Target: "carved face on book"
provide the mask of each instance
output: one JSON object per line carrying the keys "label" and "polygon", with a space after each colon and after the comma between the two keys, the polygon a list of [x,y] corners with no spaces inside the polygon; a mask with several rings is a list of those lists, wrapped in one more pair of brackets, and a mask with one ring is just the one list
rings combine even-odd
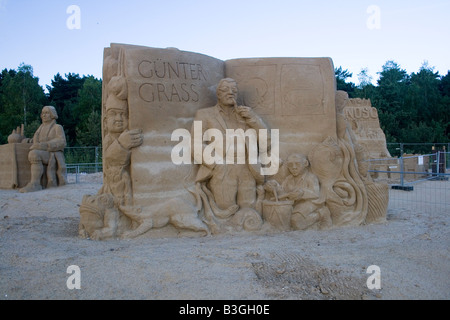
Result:
{"label": "carved face on book", "polygon": [[304,173],[309,164],[309,162],[307,158],[303,155],[298,154],[294,154],[290,156],[289,156],[287,160],[287,166],[290,173],[295,177],[299,176],[299,175]]}
{"label": "carved face on book", "polygon": [[238,89],[237,87],[237,83],[232,79],[227,78],[229,79],[225,79],[221,80],[219,84],[218,83],[217,94],[218,100],[220,105],[225,106],[231,107],[235,106],[237,98]]}
{"label": "carved face on book", "polygon": [[128,120],[127,109],[123,108],[122,109],[114,108],[110,108],[112,109],[108,109],[106,117],[107,128],[109,133],[121,133],[125,130],[127,129],[128,124]]}

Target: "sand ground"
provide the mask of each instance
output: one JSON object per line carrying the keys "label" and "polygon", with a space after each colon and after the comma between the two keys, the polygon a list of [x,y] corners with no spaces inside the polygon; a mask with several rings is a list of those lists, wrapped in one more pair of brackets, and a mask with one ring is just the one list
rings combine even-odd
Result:
{"label": "sand ground", "polygon": [[[32,193],[22,194],[15,190],[0,190],[0,300],[71,299],[139,299],[174,300],[187,299],[204,300],[217,299],[248,300],[337,299],[358,300],[362,299],[391,300],[405,299],[424,300],[450,299],[450,209],[447,205],[431,212],[411,205],[406,201],[389,207],[386,223],[319,231],[295,231],[262,235],[244,233],[211,237],[185,238],[142,238],[127,240],[92,241],[78,238],[79,206],[84,194],[95,194],[101,188],[101,176],[97,174],[78,183]],[[72,265],[80,266],[81,288],[69,290],[66,282],[71,275],[66,269]],[[371,274],[366,271],[372,264],[380,267],[381,289],[367,288],[367,280]],[[443,192],[443,197],[450,198],[448,180]],[[411,196],[397,192],[396,197]]]}

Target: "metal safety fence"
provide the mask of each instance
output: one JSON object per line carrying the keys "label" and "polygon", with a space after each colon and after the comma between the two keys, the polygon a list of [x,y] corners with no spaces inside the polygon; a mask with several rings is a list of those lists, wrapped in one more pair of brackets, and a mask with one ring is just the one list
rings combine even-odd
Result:
{"label": "metal safety fence", "polygon": [[103,176],[102,167],[102,163],[81,163],[77,164],[66,164],[67,174],[67,183],[73,183],[94,182],[101,182]]}
{"label": "metal safety fence", "polygon": [[404,155],[398,158],[373,159],[369,160],[369,171],[375,181],[384,182],[388,183],[390,187],[389,202],[389,210],[393,211],[402,210],[416,210],[423,213],[450,213],[450,174],[447,168],[448,158],[450,158],[450,153],[438,150],[432,154],[416,155]]}
{"label": "metal safety fence", "polygon": [[102,178],[102,172],[103,168],[102,163],[102,148],[98,146],[91,147],[66,147],[64,150],[67,172],[67,183],[77,183],[97,181]]}
{"label": "metal safety fence", "polygon": [[93,146],[91,147],[66,147],[64,150],[64,154],[66,163],[72,164],[76,164],[97,163],[102,162],[102,148],[98,146]]}
{"label": "metal safety fence", "polygon": [[[408,154],[413,155],[418,155],[416,154],[424,155],[434,153],[438,151],[445,152],[450,152],[450,143],[387,143],[387,148],[390,153],[391,157],[400,157]],[[450,157],[447,157],[446,162],[446,168],[450,168]]]}

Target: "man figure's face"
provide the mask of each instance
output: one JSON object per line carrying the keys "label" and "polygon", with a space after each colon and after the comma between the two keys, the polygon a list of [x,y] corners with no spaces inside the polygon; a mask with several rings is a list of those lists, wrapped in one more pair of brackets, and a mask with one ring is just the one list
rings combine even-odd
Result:
{"label": "man figure's face", "polygon": [[125,110],[117,109],[109,109],[106,116],[107,118],[106,123],[107,121],[107,126],[108,132],[113,133],[121,133],[125,130],[127,129],[128,121],[128,119],[127,114]]}
{"label": "man figure's face", "polygon": [[48,123],[52,121],[52,116],[51,111],[47,108],[43,108],[41,112],[41,118],[43,123]]}
{"label": "man figure's face", "polygon": [[238,92],[236,83],[232,82],[224,81],[219,87],[217,91],[218,100],[220,105],[232,107],[236,104],[237,96],[237,92]]}

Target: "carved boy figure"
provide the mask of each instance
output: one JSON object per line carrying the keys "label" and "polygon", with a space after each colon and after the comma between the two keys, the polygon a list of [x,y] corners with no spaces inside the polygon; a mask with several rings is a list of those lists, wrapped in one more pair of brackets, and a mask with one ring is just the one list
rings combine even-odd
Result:
{"label": "carved boy figure", "polygon": [[[200,183],[211,192],[210,203],[215,215],[221,218],[229,218],[241,208],[248,208],[253,209],[255,206],[257,193],[256,190],[257,181],[263,180],[263,177],[259,175],[259,169],[254,168],[248,162],[244,164],[231,164],[227,163],[219,164],[204,164],[201,158],[196,159],[199,155],[194,153],[194,159],[201,163],[196,179],[196,183]],[[220,130],[225,138],[227,129],[254,129],[258,132],[259,129],[268,129],[263,122],[253,111],[250,107],[244,106],[237,106],[236,102],[238,89],[236,81],[230,78],[225,78],[219,82],[216,92],[218,101],[216,105],[212,107],[198,110],[194,120],[202,122],[202,136],[207,129],[215,129]],[[221,158],[226,159],[226,147]],[[204,148],[208,145],[204,143]]]}
{"label": "carved boy figure", "polygon": [[121,206],[131,206],[132,202],[131,179],[129,173],[129,169],[131,153],[131,149],[140,146],[143,142],[143,136],[140,129],[128,130],[128,112],[127,91],[125,79],[121,77],[114,77],[108,85],[110,94],[106,103],[106,125],[107,133],[103,140],[103,144],[105,181],[103,186],[99,193],[108,193],[114,196]]}
{"label": "carved boy figure", "polygon": [[131,180],[129,169],[132,149],[139,146],[143,143],[143,136],[140,129],[128,130],[128,114],[127,87],[125,78],[115,75],[108,84],[108,97],[106,101],[106,113],[104,126],[107,132],[103,139],[104,175],[104,183],[96,196],[85,196],[80,207],[80,213],[81,219],[79,229],[80,236],[99,240],[121,235],[130,225],[129,217],[125,216],[126,211],[133,211]]}
{"label": "carved boy figure", "polygon": [[31,164],[31,181],[19,191],[23,193],[42,190],[41,179],[44,173],[44,165],[47,165],[47,187],[53,187],[59,185],[64,185],[66,182],[65,177],[66,171],[64,155],[63,151],[66,146],[66,140],[64,131],[61,125],[56,124],[56,120],[58,116],[54,106],[45,106],[42,110],[41,115],[42,123],[35,133],[32,140],[33,144],[28,155],[28,159]]}
{"label": "carved boy figure", "polygon": [[319,201],[320,195],[320,191],[319,180],[314,174],[309,171],[309,162],[306,156],[301,154],[292,154],[287,159],[286,164],[290,174],[284,179],[281,185],[275,180],[270,180],[264,185],[267,192],[271,193],[275,196],[275,200],[289,200],[293,201],[293,209],[291,221],[292,228],[296,230],[302,230],[314,227],[317,228],[323,228],[331,226],[330,212],[323,202]]}

